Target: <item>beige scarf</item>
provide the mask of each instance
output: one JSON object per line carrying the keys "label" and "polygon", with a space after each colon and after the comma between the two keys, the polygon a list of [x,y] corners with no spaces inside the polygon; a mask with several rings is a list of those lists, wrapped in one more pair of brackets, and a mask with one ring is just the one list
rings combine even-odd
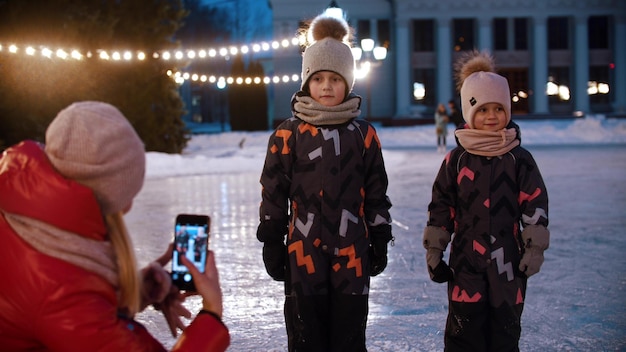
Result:
{"label": "beige scarf", "polygon": [[507,129],[505,128],[499,131],[488,131],[472,129],[459,129],[455,131],[455,134],[458,139],[460,144],[469,152],[473,154],[490,157],[499,156],[504,154],[520,144],[520,141],[516,138],[517,134],[516,130],[512,128]]}
{"label": "beige scarf", "polygon": [[296,95],[294,98],[296,102],[293,104],[295,112],[295,116],[309,123],[317,126],[322,125],[332,125],[345,123],[354,118],[359,116],[361,112],[359,108],[361,100],[359,96],[354,96],[340,104],[335,106],[325,106],[319,103],[309,96],[304,95],[300,96]]}
{"label": "beige scarf", "polygon": [[37,250],[42,253],[78,266],[101,276],[117,289],[119,282],[118,272],[114,253],[110,242],[93,240],[61,229],[36,219],[10,213],[2,212],[7,222],[19,236]]}

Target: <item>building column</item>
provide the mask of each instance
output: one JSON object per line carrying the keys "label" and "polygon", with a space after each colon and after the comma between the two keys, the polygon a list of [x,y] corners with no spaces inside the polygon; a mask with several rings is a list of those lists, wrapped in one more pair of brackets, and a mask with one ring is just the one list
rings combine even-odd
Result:
{"label": "building column", "polygon": [[507,50],[512,51],[516,50],[515,43],[515,19],[513,18],[508,18],[507,21]]}
{"label": "building column", "polygon": [[590,100],[587,92],[589,77],[589,57],[588,34],[588,29],[587,16],[577,16],[575,19],[575,26],[573,42],[574,48],[574,81],[570,89],[574,89],[574,107],[575,111],[579,111],[585,114],[590,113]]}
{"label": "building column", "polygon": [[533,103],[531,112],[535,114],[548,114],[549,110],[548,97],[546,93],[546,86],[548,78],[547,25],[547,17],[538,15],[534,17],[533,35],[532,64],[532,89],[534,93],[531,97]]}
{"label": "building column", "polygon": [[411,102],[409,94],[406,92],[412,92],[412,89],[410,80],[413,76],[411,62],[411,54],[409,50],[411,47],[409,37],[409,24],[407,19],[398,19],[396,22],[396,34],[395,49],[397,53],[396,58],[396,93],[396,114],[400,117],[405,117],[410,115],[410,110]]}
{"label": "building column", "polygon": [[491,52],[492,46],[492,29],[491,25],[493,20],[489,17],[487,18],[478,18],[479,28],[479,46],[480,50],[486,50]]}
{"label": "building column", "polygon": [[614,16],[615,28],[614,57],[614,73],[613,85],[609,88],[613,90],[614,104],[613,109],[615,113],[626,114],[626,15],[621,14]]}
{"label": "building column", "polygon": [[451,26],[450,28],[451,18],[438,18],[437,23],[436,37],[437,43],[436,51],[437,57],[436,73],[437,85],[437,102],[447,103],[451,99],[456,99],[456,97],[451,97],[452,91],[453,74],[452,71],[452,57]]}
{"label": "building column", "polygon": [[376,44],[375,45],[377,46],[382,44],[379,39],[378,32],[378,21],[374,19],[370,19],[369,24],[370,22],[370,38],[374,40]]}

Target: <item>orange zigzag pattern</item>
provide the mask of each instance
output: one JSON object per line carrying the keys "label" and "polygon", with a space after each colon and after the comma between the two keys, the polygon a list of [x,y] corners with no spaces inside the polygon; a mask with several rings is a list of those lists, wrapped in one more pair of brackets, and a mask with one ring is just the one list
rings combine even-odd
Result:
{"label": "orange zigzag pattern", "polygon": [[318,132],[318,129],[314,126],[308,123],[303,123],[298,126],[298,127],[300,134],[303,134],[308,131],[309,132],[310,132],[312,136],[316,136]]}
{"label": "orange zigzag pattern", "polygon": [[308,274],[312,274],[315,273],[315,269],[311,255],[304,255],[303,245],[302,241],[298,241],[289,245],[288,252],[290,254],[295,252],[296,260],[298,266],[305,266]]}
{"label": "orange zigzag pattern", "polygon": [[339,250],[338,254],[342,256],[348,256],[349,259],[346,268],[348,269],[355,268],[356,272],[356,277],[361,277],[362,275],[362,271],[361,258],[356,258],[355,250],[354,245],[350,246]]}
{"label": "orange zigzag pattern", "polygon": [[368,150],[370,148],[372,141],[372,140],[376,140],[377,143],[380,147],[381,145],[381,144],[379,139],[374,129],[370,126],[368,129],[367,134],[365,138],[365,146]]}
{"label": "orange zigzag pattern", "polygon": [[[287,142],[290,137],[291,137],[292,133],[292,131],[280,129],[282,130],[277,130],[275,134],[277,138],[282,138],[283,140],[283,147],[281,151],[281,154],[289,154],[290,150]],[[274,144],[271,149],[271,153],[275,153],[279,150],[276,144]]]}

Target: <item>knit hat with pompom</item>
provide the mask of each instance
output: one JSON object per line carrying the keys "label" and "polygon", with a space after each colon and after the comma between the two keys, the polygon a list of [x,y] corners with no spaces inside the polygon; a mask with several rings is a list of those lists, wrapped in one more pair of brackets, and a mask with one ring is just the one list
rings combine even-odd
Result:
{"label": "knit hat with pompom", "polygon": [[355,64],[349,42],[350,28],[345,20],[340,19],[323,15],[319,15],[311,23],[307,33],[307,41],[312,44],[305,49],[303,56],[301,77],[302,81],[301,89],[304,90],[308,83],[309,78],[315,73],[321,71],[332,71],[342,76],[347,83],[348,93],[352,90],[354,83],[354,74]]}
{"label": "knit hat with pompom", "polygon": [[146,161],[144,145],[129,122],[117,108],[106,103],[91,101],[85,101],[72,104],[59,112],[46,131],[46,139],[45,152],[56,170],[64,176],[92,189],[104,215],[112,214],[123,210],[128,207],[143,185]]}
{"label": "knit hat with pompom", "polygon": [[486,52],[473,51],[462,57],[456,64],[457,87],[460,92],[463,117],[470,128],[474,128],[473,120],[476,112],[483,105],[489,103],[498,103],[503,106],[506,116],[506,125],[511,119],[511,100],[510,91],[507,79],[495,73],[495,64],[492,56]]}

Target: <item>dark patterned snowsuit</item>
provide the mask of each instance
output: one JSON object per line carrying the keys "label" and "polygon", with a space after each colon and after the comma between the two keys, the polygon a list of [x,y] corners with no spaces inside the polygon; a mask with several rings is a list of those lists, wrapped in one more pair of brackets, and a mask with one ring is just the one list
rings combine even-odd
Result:
{"label": "dark patterned snowsuit", "polygon": [[518,268],[524,250],[519,227],[534,224],[548,226],[548,197],[541,174],[531,154],[519,145],[509,152],[499,157],[486,157],[471,154],[459,146],[447,155],[434,182],[432,200],[429,206],[428,225],[444,228],[453,235],[450,251],[450,266],[454,271],[454,279],[448,282],[449,313],[446,325],[445,351],[516,351],[521,331],[520,322],[526,290],[527,278]]}
{"label": "dark patterned snowsuit", "polygon": [[261,219],[281,219],[289,217],[287,241],[288,262],[287,266],[285,314],[290,351],[365,351],[365,329],[368,310],[368,296],[370,279],[368,249],[370,243],[368,227],[391,223],[389,211],[391,205],[386,194],[388,182],[378,138],[373,126],[361,119],[338,125],[314,126],[295,117],[283,122],[270,137],[261,183],[263,187],[260,211]]}

